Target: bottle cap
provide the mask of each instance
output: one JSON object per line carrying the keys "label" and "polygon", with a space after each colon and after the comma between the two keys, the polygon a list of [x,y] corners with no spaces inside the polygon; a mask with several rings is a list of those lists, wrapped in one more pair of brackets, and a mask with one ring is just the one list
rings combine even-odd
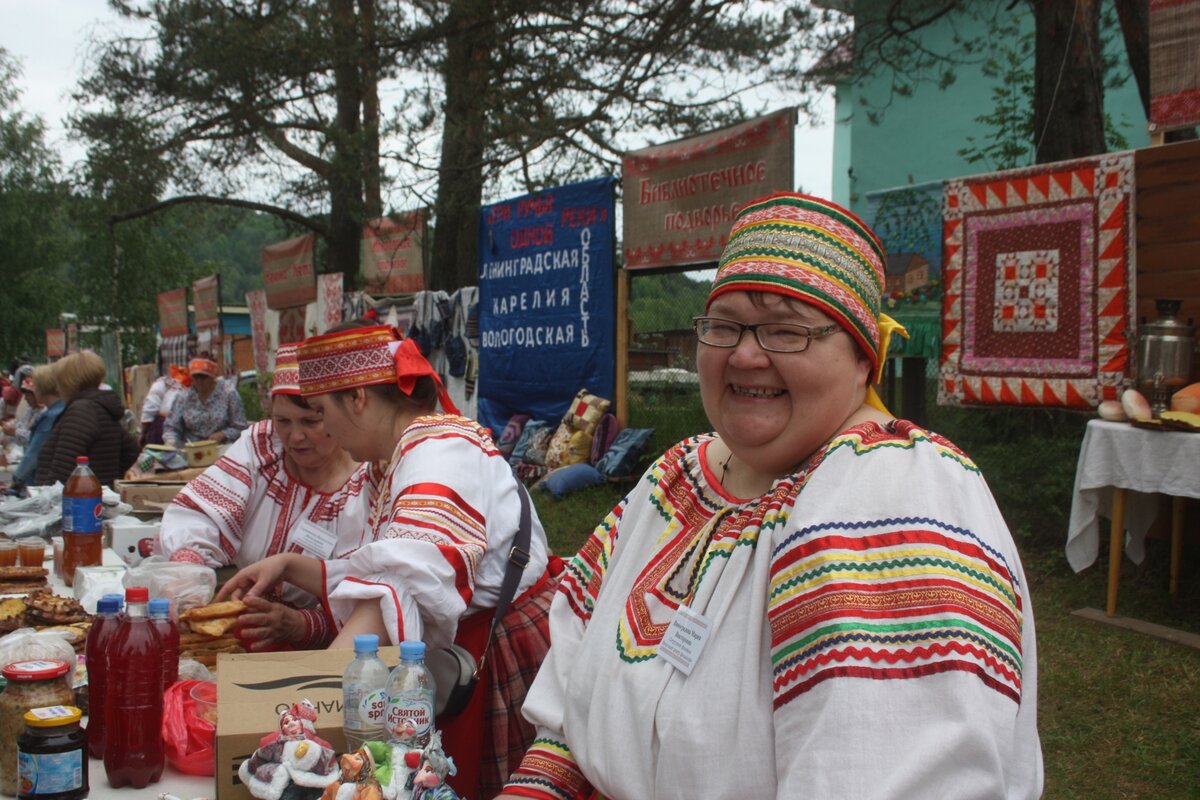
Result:
{"label": "bottle cap", "polygon": [[53,727],[80,722],[82,713],[80,708],[73,706],[52,706],[32,709],[26,712],[23,717],[26,724],[33,727]]}
{"label": "bottle cap", "polygon": [[414,641],[403,641],[400,645],[400,655],[402,659],[412,660],[423,659],[426,647],[424,642],[419,639]]}
{"label": "bottle cap", "polygon": [[375,634],[359,634],[354,637],[354,651],[357,653],[373,653],[378,651],[378,636]]}
{"label": "bottle cap", "polygon": [[170,602],[169,598],[153,598],[149,600],[149,609],[150,613],[169,614],[169,606]]}
{"label": "bottle cap", "polygon": [[89,464],[89,456],[76,456],[76,464]]}
{"label": "bottle cap", "polygon": [[97,601],[97,613],[115,613],[120,611],[124,600],[120,596],[114,595],[104,595]]}
{"label": "bottle cap", "polygon": [[6,679],[11,682],[42,680],[61,677],[67,674],[69,667],[65,661],[49,659],[29,660],[12,663],[3,668],[3,674]]}
{"label": "bottle cap", "polygon": [[149,599],[149,591],[147,587],[134,586],[136,587],[127,587],[125,591],[125,599],[127,603],[146,603]]}

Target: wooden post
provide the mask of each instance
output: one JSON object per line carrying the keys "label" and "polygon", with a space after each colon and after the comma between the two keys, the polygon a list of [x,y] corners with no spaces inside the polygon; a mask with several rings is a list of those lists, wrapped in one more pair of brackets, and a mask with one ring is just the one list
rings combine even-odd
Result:
{"label": "wooden post", "polygon": [[621,428],[628,427],[629,412],[628,397],[629,355],[628,356],[630,322],[628,314],[629,307],[630,281],[629,272],[623,268],[618,268],[616,278],[616,318],[615,365],[616,372],[614,385],[615,397],[615,415]]}

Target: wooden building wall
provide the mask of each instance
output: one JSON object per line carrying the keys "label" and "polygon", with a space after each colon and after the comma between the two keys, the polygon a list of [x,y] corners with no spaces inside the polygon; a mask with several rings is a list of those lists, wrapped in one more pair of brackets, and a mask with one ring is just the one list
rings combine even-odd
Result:
{"label": "wooden building wall", "polygon": [[[1160,298],[1177,298],[1184,302],[1179,318],[1200,325],[1200,140],[1135,150],[1136,216],[1137,321],[1154,321],[1157,317],[1154,301]],[[1192,381],[1200,380],[1200,357],[1193,357]]]}

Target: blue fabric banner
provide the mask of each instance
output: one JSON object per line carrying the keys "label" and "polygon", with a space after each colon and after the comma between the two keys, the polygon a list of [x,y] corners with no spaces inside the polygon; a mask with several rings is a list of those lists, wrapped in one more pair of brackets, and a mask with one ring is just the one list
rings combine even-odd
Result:
{"label": "blue fabric banner", "polygon": [[557,425],[577,391],[583,388],[598,396],[613,400],[615,363],[614,178],[606,176],[508,200],[481,208],[479,263],[480,316],[479,421],[498,436],[512,414],[523,413]]}

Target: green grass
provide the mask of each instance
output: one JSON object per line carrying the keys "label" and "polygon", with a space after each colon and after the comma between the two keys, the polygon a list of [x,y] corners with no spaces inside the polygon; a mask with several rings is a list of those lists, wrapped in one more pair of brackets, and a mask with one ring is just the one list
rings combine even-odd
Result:
{"label": "green grass", "polygon": [[[978,462],[1017,541],[1031,591],[1038,636],[1039,724],[1046,769],[1046,798],[1074,800],[1200,798],[1200,651],[1070,615],[1082,607],[1105,608],[1107,523],[1101,525],[1101,560],[1077,575],[1070,570],[1063,552],[1075,465],[1086,417],[1066,412],[940,408],[930,402],[928,427],[951,438]],[[1148,539],[1146,562],[1138,567],[1125,560],[1117,609],[1119,614],[1200,634],[1200,538],[1186,539],[1178,595],[1168,593],[1168,545],[1164,540]],[[620,499],[629,486],[610,484],[571,494],[559,501],[540,491],[532,494],[556,553],[573,554],[595,526]],[[648,460],[682,437],[708,428],[694,389],[631,397],[631,425],[657,428]]]}

